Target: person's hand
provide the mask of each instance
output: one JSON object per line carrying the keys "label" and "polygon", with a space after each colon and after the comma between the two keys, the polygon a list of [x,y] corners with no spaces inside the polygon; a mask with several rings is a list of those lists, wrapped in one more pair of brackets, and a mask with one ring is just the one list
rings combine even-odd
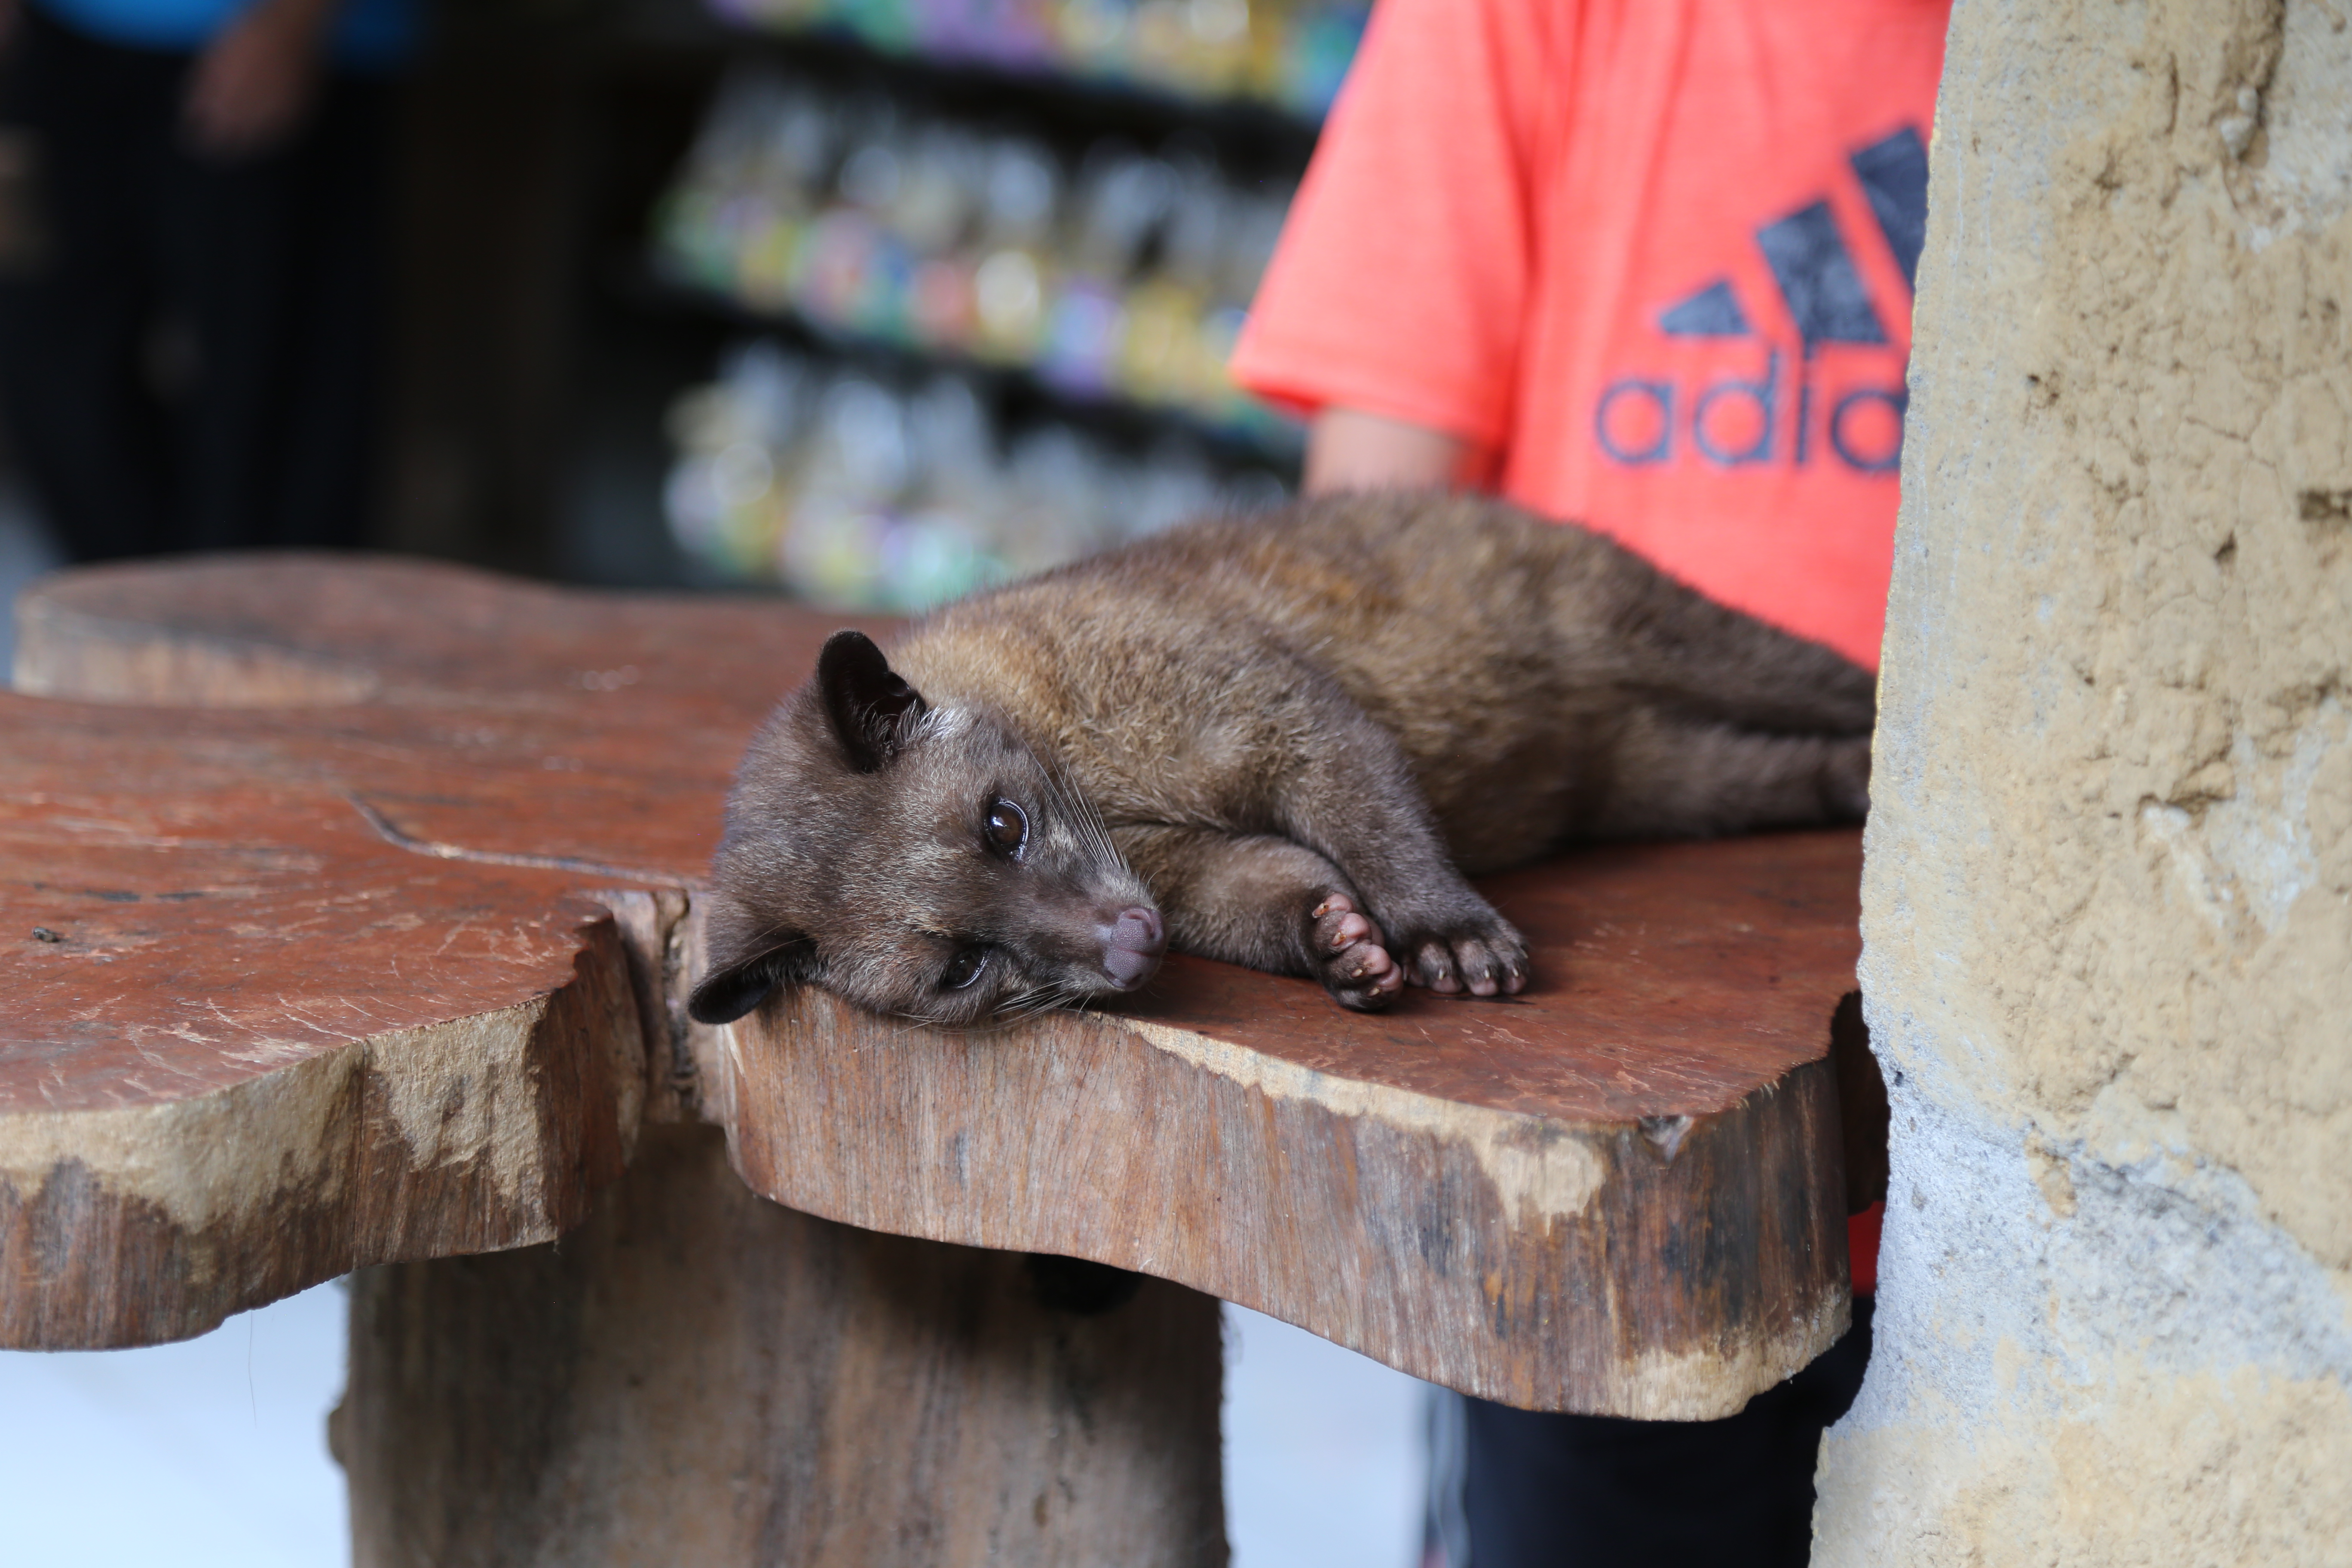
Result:
{"label": "person's hand", "polygon": [[328,27],[336,10],[336,0],[256,0],[227,25],[198,56],[190,74],[183,112],[189,141],[200,153],[223,159],[250,156],[276,149],[299,131],[310,108],[319,85]]}

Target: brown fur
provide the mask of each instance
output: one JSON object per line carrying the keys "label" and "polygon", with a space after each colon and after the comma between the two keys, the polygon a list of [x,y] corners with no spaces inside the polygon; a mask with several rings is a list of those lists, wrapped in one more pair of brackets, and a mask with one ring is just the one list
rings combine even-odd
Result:
{"label": "brown fur", "polygon": [[[745,760],[719,863],[714,973],[695,1002],[710,1017],[746,1010],[776,980],[814,981],[879,1009],[946,1021],[1132,985],[1131,970],[1156,956],[1160,915],[1174,946],[1274,971],[1315,974],[1349,1005],[1381,1006],[1403,981],[1489,995],[1526,984],[1525,944],[1463,878],[1542,858],[1573,840],[1713,834],[1860,817],[1865,804],[1874,683],[1849,660],[1704,599],[1599,537],[1474,498],[1384,493],[1308,501],[1276,514],[1197,522],[1135,546],[949,606],[908,630],[883,662],[850,633],[829,645],[817,679],[788,700]],[[1017,862],[989,853],[974,825],[1006,791],[1026,810],[1038,849]],[[945,954],[985,950],[988,985],[940,989]],[[843,762],[862,725],[883,739],[870,772]]]}

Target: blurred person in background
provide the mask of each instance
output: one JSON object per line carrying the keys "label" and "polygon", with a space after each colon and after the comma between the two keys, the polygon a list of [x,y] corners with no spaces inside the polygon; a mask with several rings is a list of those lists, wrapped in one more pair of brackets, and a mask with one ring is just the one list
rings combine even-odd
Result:
{"label": "blurred person in background", "polygon": [[[1244,387],[1309,413],[1307,489],[1469,485],[1609,535],[1712,596],[1875,668],[1891,572],[1911,302],[1927,216],[1927,155],[1949,0],[1380,0],[1252,310],[1233,367]],[[1867,1357],[1881,1203],[1849,1224],[1855,1326],[1813,1364],[1725,1420],[1683,1423],[1539,1414],[1443,1394],[1433,1424],[1429,1568],[1548,1568],[1636,1563],[1646,1568],[1794,1568],[1808,1562],[1818,1440],[1854,1399]]]}
{"label": "blurred person in background", "polygon": [[363,539],[379,386],[387,74],[407,56],[415,28],[415,0],[0,0],[0,176],[8,182],[0,236],[0,402],[32,496],[69,557],[80,562],[178,550],[358,544]]}

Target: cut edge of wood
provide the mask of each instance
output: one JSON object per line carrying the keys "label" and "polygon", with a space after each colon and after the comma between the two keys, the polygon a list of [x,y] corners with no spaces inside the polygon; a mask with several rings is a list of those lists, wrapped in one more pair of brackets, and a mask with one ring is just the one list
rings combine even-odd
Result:
{"label": "cut edge of wood", "polygon": [[1829,1350],[1852,1327],[1852,1300],[1849,1291],[1843,1289],[1790,1322],[1784,1333],[1757,1336],[1726,1349],[1676,1352],[1660,1348],[1638,1352],[1628,1364],[1622,1395],[1608,1413],[1656,1421],[1706,1421],[1737,1414],[1749,1400],[1785,1381]]}
{"label": "cut edge of wood", "polygon": [[[1100,1015],[1165,1053],[1267,1098],[1304,1102],[1336,1119],[1373,1119],[1400,1133],[1444,1139],[1468,1153],[1486,1176],[1514,1228],[1542,1227],[1583,1217],[1612,1177],[1626,1174],[1622,1149],[1633,1148],[1633,1161],[1670,1166],[1694,1134],[1709,1124],[1748,1118],[1780,1097],[1787,1080],[1763,1085],[1722,1112],[1626,1121],[1575,1121],[1445,1100],[1403,1087],[1328,1074],[1228,1041],[1154,1021]],[[1785,1380],[1830,1348],[1851,1326],[1851,1290],[1838,1288],[1778,1326],[1760,1327],[1727,1344],[1682,1351],[1655,1345],[1617,1359],[1593,1412],[1648,1420],[1704,1421],[1735,1414],[1748,1399]],[[1287,1316],[1280,1301],[1235,1299],[1244,1305],[1317,1332],[1425,1381],[1447,1382],[1422,1366],[1403,1364],[1372,1346]],[[1464,1391],[1512,1403],[1525,1394],[1474,1379]]]}
{"label": "cut edge of wood", "polygon": [[[865,1228],[983,1247],[1058,1253],[1161,1277],[1261,1310],[1426,1381],[1524,1407],[1660,1419],[1720,1418],[1803,1367],[1837,1340],[1850,1323],[1834,1080],[1825,1054],[1722,1110],[1656,1126],[1637,1121],[1582,1123],[1458,1102],[1316,1070],[1166,1024],[1092,1014],[1036,1020],[1034,1039],[994,1038],[982,1048],[934,1039],[926,1058],[860,1069],[853,1059],[905,1054],[838,1050],[836,1000],[803,995],[721,1031],[724,1092],[711,1098],[728,1125],[730,1157],[750,1187],[787,1206]],[[1134,1120],[1148,1104],[1164,1135],[1145,1140],[1108,1175],[1023,1128],[990,1130],[987,1122],[1028,1116],[1082,1079],[1088,1091],[1128,1099],[1108,1114]],[[806,1162],[807,1132],[763,1111],[784,1101],[822,1100],[828,1121],[862,1129],[851,1146]],[[1307,1229],[1328,1239],[1326,1255],[1286,1259],[1253,1237]],[[1191,1214],[1192,1231],[1137,1210],[1139,1192]],[[1739,1173],[1706,1203],[1691,1166]],[[1298,1184],[1309,1166],[1329,1173],[1318,1194]],[[1661,1291],[1639,1300],[1644,1273]]]}
{"label": "cut edge of wood", "polygon": [[1442,1099],[1402,1087],[1329,1074],[1223,1039],[1154,1021],[1097,1015],[1170,1056],[1270,1099],[1302,1101],[1335,1117],[1376,1119],[1397,1131],[1451,1139],[1471,1153],[1516,1226],[1573,1218],[1584,1213],[1609,1176],[1607,1164],[1582,1136],[1580,1124]]}
{"label": "cut edge of wood", "polygon": [[183,1100],[93,1109],[0,1112],[0,1348],[110,1348],[173,1341],[363,1265],[548,1242],[584,1217],[594,1194],[622,1173],[635,1138],[645,1098],[643,1045],[626,957],[613,919],[585,925],[571,983],[499,1009],[355,1039],[233,1085]]}

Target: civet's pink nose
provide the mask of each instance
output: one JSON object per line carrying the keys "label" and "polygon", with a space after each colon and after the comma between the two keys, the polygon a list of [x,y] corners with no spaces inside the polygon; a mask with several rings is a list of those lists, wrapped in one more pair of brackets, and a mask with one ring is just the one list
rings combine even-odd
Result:
{"label": "civet's pink nose", "polygon": [[1139,906],[1123,910],[1115,923],[1106,930],[1103,960],[1104,972],[1122,989],[1134,989],[1150,977],[1155,971],[1166,946],[1163,920],[1156,910]]}

